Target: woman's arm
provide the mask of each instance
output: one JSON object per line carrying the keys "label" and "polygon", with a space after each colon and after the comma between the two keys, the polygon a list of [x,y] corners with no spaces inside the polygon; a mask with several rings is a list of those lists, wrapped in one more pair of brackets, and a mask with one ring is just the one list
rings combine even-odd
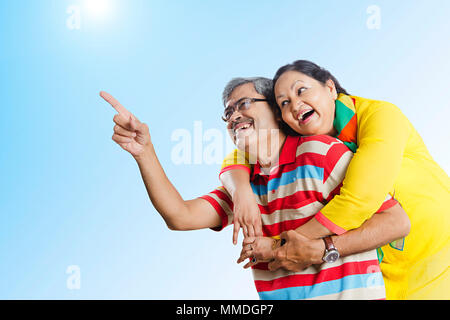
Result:
{"label": "woman's arm", "polygon": [[359,147],[349,165],[339,194],[334,197],[316,216],[316,220],[333,233],[340,234],[360,226],[375,213],[385,197],[393,188],[395,180],[400,170],[407,141],[411,131],[411,125],[407,119],[396,106],[386,102],[372,101],[363,103],[372,103],[363,114],[358,114],[358,135]]}
{"label": "woman's arm", "polygon": [[[377,248],[408,235],[410,228],[410,222],[408,217],[400,205],[399,204],[386,210],[381,213],[374,215],[360,227],[340,235],[336,235],[332,236],[334,244],[342,257],[363,252]],[[312,264],[321,264],[325,248],[323,239],[310,239],[297,232],[291,231],[282,233],[281,238],[286,240],[286,245],[275,250],[274,254],[275,260],[269,264],[270,270],[275,270],[279,268],[283,268],[290,271],[300,271]]]}
{"label": "woman's arm", "polygon": [[336,235],[332,236],[333,241],[341,256],[345,257],[349,255],[363,252],[381,247],[398,239],[406,237],[409,233],[411,226],[410,221],[406,213],[398,203],[397,205],[381,213],[373,215],[370,219],[365,222],[361,227],[339,236]]}
{"label": "woman's arm", "polygon": [[233,243],[237,244],[239,230],[242,226],[244,237],[262,236],[262,223],[259,209],[252,189],[250,183],[250,166],[240,150],[235,150],[225,158],[219,178],[225,188],[231,196],[234,204],[233,233]]}

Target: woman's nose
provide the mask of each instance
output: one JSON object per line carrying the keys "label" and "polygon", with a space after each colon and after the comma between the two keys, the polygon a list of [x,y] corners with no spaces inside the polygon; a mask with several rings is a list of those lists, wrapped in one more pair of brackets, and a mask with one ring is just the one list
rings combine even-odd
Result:
{"label": "woman's nose", "polygon": [[291,100],[290,109],[290,110],[293,114],[295,117],[298,112],[302,103],[300,99],[295,98]]}

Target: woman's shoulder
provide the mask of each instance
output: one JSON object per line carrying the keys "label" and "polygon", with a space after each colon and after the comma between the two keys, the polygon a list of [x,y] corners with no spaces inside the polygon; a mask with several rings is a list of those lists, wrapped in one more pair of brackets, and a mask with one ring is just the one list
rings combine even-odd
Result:
{"label": "woman's shoulder", "polygon": [[394,104],[390,102],[382,100],[379,100],[367,98],[356,96],[351,95],[350,97],[352,98],[355,104],[355,107],[358,113],[358,109],[365,108],[363,109],[370,108],[378,108],[393,107],[397,108],[398,107]]}
{"label": "woman's shoulder", "polygon": [[357,96],[349,96],[353,99],[358,120],[362,120],[362,118],[368,118],[378,114],[383,117],[388,115],[391,117],[399,118],[398,117],[406,119],[406,118],[399,108],[394,104],[388,101],[365,98]]}

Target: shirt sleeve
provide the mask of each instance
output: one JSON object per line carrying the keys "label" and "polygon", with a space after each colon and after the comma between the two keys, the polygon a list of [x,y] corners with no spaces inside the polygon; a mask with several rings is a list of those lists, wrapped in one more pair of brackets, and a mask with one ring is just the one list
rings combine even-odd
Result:
{"label": "shirt sleeve", "polygon": [[240,169],[248,171],[250,174],[252,167],[250,163],[249,164],[248,156],[244,151],[237,149],[236,149],[226,156],[222,164],[222,165],[219,176],[223,173],[230,170],[236,169]]}
{"label": "shirt sleeve", "polygon": [[229,194],[224,187],[219,187],[214,190],[206,195],[198,197],[205,200],[209,202],[213,207],[217,213],[220,217],[221,221],[221,226],[215,228],[211,228],[212,230],[217,231],[221,231],[227,226],[233,223],[233,203]]}
{"label": "shirt sleeve", "polygon": [[387,102],[373,101],[374,105],[369,107],[363,115],[358,115],[358,149],[349,163],[342,185],[339,189],[339,195],[335,190],[329,193],[335,195],[330,201],[316,216],[317,220],[330,230],[337,234],[341,234],[349,230],[358,228],[378,210],[385,200],[387,194],[393,190],[394,182],[400,170],[403,155],[411,130],[410,123],[397,107]]}

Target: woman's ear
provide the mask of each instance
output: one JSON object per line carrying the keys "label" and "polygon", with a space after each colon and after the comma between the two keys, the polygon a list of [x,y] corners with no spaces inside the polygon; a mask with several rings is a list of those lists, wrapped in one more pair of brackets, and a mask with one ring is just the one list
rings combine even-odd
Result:
{"label": "woman's ear", "polygon": [[334,100],[336,100],[338,96],[334,81],[330,79],[328,79],[325,84],[327,88],[330,92]]}

